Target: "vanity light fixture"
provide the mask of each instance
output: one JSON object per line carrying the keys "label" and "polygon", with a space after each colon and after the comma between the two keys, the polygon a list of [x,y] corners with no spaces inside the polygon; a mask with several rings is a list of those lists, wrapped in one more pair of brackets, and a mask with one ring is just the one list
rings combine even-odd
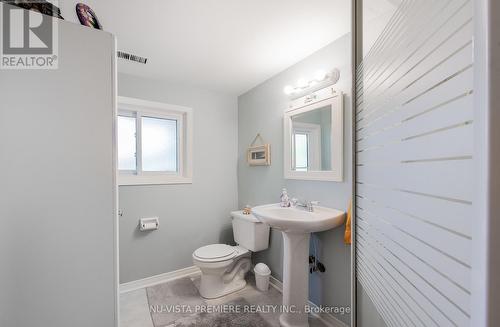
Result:
{"label": "vanity light fixture", "polygon": [[335,84],[339,80],[340,76],[340,71],[336,68],[331,71],[327,72],[323,70],[319,70],[314,74],[314,78],[308,81],[307,79],[301,78],[297,81],[296,86],[289,85],[285,86],[283,91],[287,95],[294,95],[305,92],[307,90],[319,84],[323,85],[328,83]]}

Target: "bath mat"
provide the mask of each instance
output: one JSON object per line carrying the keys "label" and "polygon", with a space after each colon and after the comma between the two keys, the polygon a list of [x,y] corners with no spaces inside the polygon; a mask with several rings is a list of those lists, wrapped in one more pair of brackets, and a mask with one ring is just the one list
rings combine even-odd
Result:
{"label": "bath mat", "polygon": [[[172,327],[271,327],[271,325],[264,320],[258,313],[246,312],[242,308],[241,312],[235,313],[228,312],[204,313],[195,314],[175,321]],[[242,307],[251,305],[247,301],[242,298],[224,304],[227,305]]]}
{"label": "bath mat", "polygon": [[183,278],[173,281],[153,286],[146,289],[150,313],[155,327],[159,327],[168,326],[172,324],[177,320],[194,314],[190,312],[186,309],[205,305],[205,302],[199,293],[191,278]]}

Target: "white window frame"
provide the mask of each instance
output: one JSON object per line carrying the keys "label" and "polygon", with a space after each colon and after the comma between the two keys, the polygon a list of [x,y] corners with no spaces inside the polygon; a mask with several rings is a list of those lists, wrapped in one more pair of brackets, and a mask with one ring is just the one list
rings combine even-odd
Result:
{"label": "white window frame", "polygon": [[[153,185],[176,184],[188,184],[192,183],[192,155],[193,133],[193,112],[191,108],[127,97],[118,97],[118,116],[128,116],[136,118],[136,170],[118,170],[118,183],[120,186],[133,185]],[[146,172],[142,171],[141,162],[143,160],[138,160],[142,155],[141,129],[142,125],[142,117],[148,117],[175,120],[177,121],[177,136],[178,140],[177,153],[177,172]]]}

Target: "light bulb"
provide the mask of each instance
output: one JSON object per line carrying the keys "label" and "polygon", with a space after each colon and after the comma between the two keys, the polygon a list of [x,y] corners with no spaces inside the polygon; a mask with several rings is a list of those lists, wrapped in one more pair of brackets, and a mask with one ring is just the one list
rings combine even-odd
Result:
{"label": "light bulb", "polygon": [[294,87],[290,85],[288,85],[284,87],[284,90],[283,90],[286,95],[289,95],[293,93],[294,91]]}
{"label": "light bulb", "polygon": [[308,85],[308,83],[306,79],[302,78],[300,78],[297,82],[297,86],[300,88],[306,88]]}
{"label": "light bulb", "polygon": [[318,70],[317,72],[316,70],[314,77],[316,81],[322,81],[326,78],[327,74],[326,71],[322,70]]}

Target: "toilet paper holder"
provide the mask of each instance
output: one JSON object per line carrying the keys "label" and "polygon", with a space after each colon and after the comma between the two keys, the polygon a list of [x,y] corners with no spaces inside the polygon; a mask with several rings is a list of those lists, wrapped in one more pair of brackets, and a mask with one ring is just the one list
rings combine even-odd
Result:
{"label": "toilet paper holder", "polygon": [[150,218],[141,218],[139,222],[139,225],[140,231],[148,231],[155,230],[159,229],[159,218],[157,217],[154,217]]}

